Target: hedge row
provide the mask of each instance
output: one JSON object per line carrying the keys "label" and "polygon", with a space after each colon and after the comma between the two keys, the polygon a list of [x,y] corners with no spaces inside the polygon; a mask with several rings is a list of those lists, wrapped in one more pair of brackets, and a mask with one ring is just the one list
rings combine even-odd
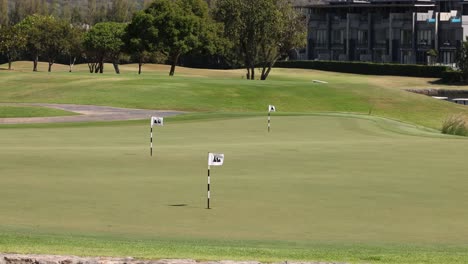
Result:
{"label": "hedge row", "polygon": [[442,82],[444,83],[457,84],[462,83],[466,83],[464,80],[463,75],[461,71],[457,71],[450,70],[443,72],[441,79]]}
{"label": "hedge row", "polygon": [[444,73],[449,70],[449,67],[443,66],[412,65],[404,64],[373,63],[367,62],[352,62],[330,61],[280,61],[275,64],[275,67],[282,68],[294,68],[311,69],[337,72],[374,75],[392,75],[401,76],[424,77],[429,77],[442,78]]}

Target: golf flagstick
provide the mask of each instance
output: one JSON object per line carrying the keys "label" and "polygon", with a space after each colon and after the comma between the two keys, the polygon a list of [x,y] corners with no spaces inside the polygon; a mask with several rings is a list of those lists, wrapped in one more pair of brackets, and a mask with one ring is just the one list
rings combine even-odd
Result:
{"label": "golf flagstick", "polygon": [[210,192],[210,170],[211,166],[222,166],[224,161],[224,154],[212,153],[208,153],[208,169],[207,188],[207,209],[211,209],[210,206],[210,197],[211,199]]}
{"label": "golf flagstick", "polygon": [[155,125],[159,126],[163,126],[164,124],[164,119],[161,117],[151,117],[150,135],[150,156],[154,155],[153,154],[153,126]]}
{"label": "golf flagstick", "polygon": [[276,112],[276,110],[275,106],[271,105],[269,105],[268,110],[268,132],[270,132],[271,122],[271,112]]}

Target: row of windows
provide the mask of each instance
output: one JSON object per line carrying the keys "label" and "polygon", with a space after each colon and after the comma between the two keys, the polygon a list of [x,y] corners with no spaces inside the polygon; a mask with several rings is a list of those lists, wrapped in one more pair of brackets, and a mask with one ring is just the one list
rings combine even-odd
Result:
{"label": "row of windows", "polygon": [[[431,45],[433,38],[432,30],[421,30],[417,32],[417,45]],[[400,44],[405,45],[412,45],[413,41],[413,35],[411,30],[400,30]],[[331,42],[334,44],[343,44],[345,39],[344,30],[333,30],[331,33]],[[375,43],[380,44],[385,44],[388,39],[388,30],[378,30],[374,32],[374,39]],[[367,45],[369,38],[369,34],[367,30],[358,30],[357,41],[359,45]],[[316,43],[319,45],[325,45],[327,42],[327,30],[316,30]],[[456,34],[455,30],[448,30],[440,32],[440,38],[445,42],[455,39]]]}

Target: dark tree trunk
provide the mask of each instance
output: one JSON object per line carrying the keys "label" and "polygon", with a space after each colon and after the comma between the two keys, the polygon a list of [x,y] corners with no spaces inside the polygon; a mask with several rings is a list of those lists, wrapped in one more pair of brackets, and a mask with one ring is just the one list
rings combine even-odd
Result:
{"label": "dark tree trunk", "polygon": [[69,72],[72,72],[73,68],[74,65],[76,61],[76,57],[73,57],[73,61],[71,55],[70,57]]}
{"label": "dark tree trunk", "polygon": [[176,65],[180,55],[180,53],[175,53],[177,54],[172,55],[172,62],[170,71],[169,76],[174,76],[175,72]]}
{"label": "dark tree trunk", "polygon": [[140,59],[138,66],[139,65],[138,73],[140,76],[142,69],[142,63]]}
{"label": "dark tree trunk", "polygon": [[271,63],[266,66],[264,66],[261,77],[261,80],[266,80],[268,78],[269,74],[270,73],[272,68],[276,62],[279,58],[275,58],[277,59],[274,59]]}
{"label": "dark tree trunk", "polygon": [[246,79],[249,80],[250,80],[250,69],[251,68],[247,67]]}
{"label": "dark tree trunk", "polygon": [[33,72],[37,72],[38,70],[37,71],[38,61],[38,56],[37,54],[34,58],[33,63]]}
{"label": "dark tree trunk", "polygon": [[116,74],[120,74],[120,71],[118,62],[113,62],[114,69],[116,73]]}
{"label": "dark tree trunk", "polygon": [[51,72],[52,66],[54,64],[54,60],[49,59],[48,68],[48,72]]}
{"label": "dark tree trunk", "polygon": [[11,70],[12,66],[12,61],[10,60],[8,60],[8,70]]}
{"label": "dark tree trunk", "polygon": [[103,58],[101,58],[99,64],[99,73],[102,74],[104,70],[104,65]]}
{"label": "dark tree trunk", "polygon": [[253,66],[251,66],[251,77],[250,75],[251,79],[251,80],[255,80],[255,67]]}

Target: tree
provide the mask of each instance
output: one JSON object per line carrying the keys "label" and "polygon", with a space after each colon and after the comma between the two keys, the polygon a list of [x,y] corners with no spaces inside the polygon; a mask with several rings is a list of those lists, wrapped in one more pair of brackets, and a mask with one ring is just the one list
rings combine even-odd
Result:
{"label": "tree", "polygon": [[0,26],[3,25],[7,25],[9,23],[8,18],[8,0],[0,0]]}
{"label": "tree", "polygon": [[32,57],[33,61],[33,71],[37,71],[37,67],[40,53],[42,50],[42,45],[44,44],[43,37],[43,30],[41,30],[41,25],[45,24],[46,17],[39,15],[31,15],[22,20],[18,25],[21,31],[27,36],[26,41],[26,51]]}
{"label": "tree", "polygon": [[468,81],[468,36],[457,51],[456,57],[455,55],[457,67],[459,68],[462,73],[463,81],[466,82]]}
{"label": "tree", "polygon": [[274,63],[280,58],[286,55],[289,50],[295,47],[300,47],[305,44],[305,19],[293,9],[288,0],[259,0],[255,1],[245,0],[218,0],[216,3],[215,16],[217,20],[224,23],[224,27],[225,36],[233,42],[234,51],[238,56],[243,58],[244,64],[247,70],[247,79],[255,80],[255,66],[260,63],[262,67],[261,79],[265,80],[268,76]]}
{"label": "tree", "polygon": [[142,11],[135,14],[132,19],[131,23],[127,26],[123,38],[125,45],[125,51],[133,57],[138,61],[139,69],[138,73],[141,74],[142,65],[148,58],[150,53],[157,50],[158,36],[159,32],[158,28],[154,24],[154,17],[150,14]]}
{"label": "tree", "polygon": [[155,46],[159,48],[163,53],[167,54],[171,62],[171,66],[169,75],[173,76],[175,72],[175,68],[178,62],[180,55],[187,53],[201,46],[203,36],[206,36],[207,24],[209,21],[208,5],[202,0],[155,0],[144,12],[153,17],[152,22],[152,27],[159,29],[157,39],[153,39]]}
{"label": "tree", "polygon": [[86,22],[89,25],[94,25],[96,21],[97,8],[96,1],[97,0],[88,0],[87,10],[86,15],[87,13]]}
{"label": "tree", "polygon": [[84,45],[89,58],[95,61],[87,61],[90,63],[97,63],[97,67],[94,68],[94,72],[103,73],[104,67],[104,60],[108,59],[112,61],[116,73],[119,74],[120,72],[118,65],[120,55],[122,51],[124,44],[122,40],[125,30],[125,23],[107,22],[102,22],[95,25],[91,30],[87,32],[84,38]]}
{"label": "tree", "polygon": [[295,48],[306,46],[306,20],[304,16],[293,9],[290,3],[286,1],[279,1],[275,4],[277,9],[273,13],[274,17],[270,20],[270,24],[266,23],[265,28],[267,35],[269,31],[269,37],[266,38],[261,42],[260,47],[259,57],[261,68],[262,66],[261,80],[266,80],[272,68],[277,60],[282,58],[286,58],[289,56],[289,52]]}
{"label": "tree", "polygon": [[26,45],[26,36],[23,34],[21,32],[17,26],[2,26],[0,29],[0,54],[4,54],[8,61],[8,70],[11,70],[12,62],[17,59],[20,52]]}
{"label": "tree", "polygon": [[133,13],[135,9],[135,5],[134,1],[128,0],[112,0],[112,6],[110,11],[108,14],[109,18],[108,16],[109,21],[120,22],[126,22],[130,20]]}
{"label": "tree", "polygon": [[56,20],[54,17],[49,17],[44,25],[44,30],[43,37],[44,43],[43,43],[41,52],[43,56],[47,59],[48,63],[48,72],[51,72],[52,66],[59,55],[64,54],[67,49],[68,45],[68,41],[71,29],[70,25],[60,20]]}
{"label": "tree", "polygon": [[65,53],[68,55],[69,59],[69,72],[73,72],[73,67],[76,61],[77,57],[81,57],[84,52],[83,41],[84,33],[84,29],[83,29],[79,27],[75,26],[70,28],[68,36],[66,40],[66,44]]}
{"label": "tree", "polygon": [[37,67],[39,56],[44,56],[47,60],[49,64],[48,71],[50,72],[53,64],[55,63],[55,59],[65,50],[66,44],[65,40],[67,36],[69,28],[68,24],[56,19],[52,16],[44,16],[35,14],[27,17],[20,23],[18,25],[23,33],[27,36],[26,40],[26,49],[33,58],[33,71],[37,71]]}

